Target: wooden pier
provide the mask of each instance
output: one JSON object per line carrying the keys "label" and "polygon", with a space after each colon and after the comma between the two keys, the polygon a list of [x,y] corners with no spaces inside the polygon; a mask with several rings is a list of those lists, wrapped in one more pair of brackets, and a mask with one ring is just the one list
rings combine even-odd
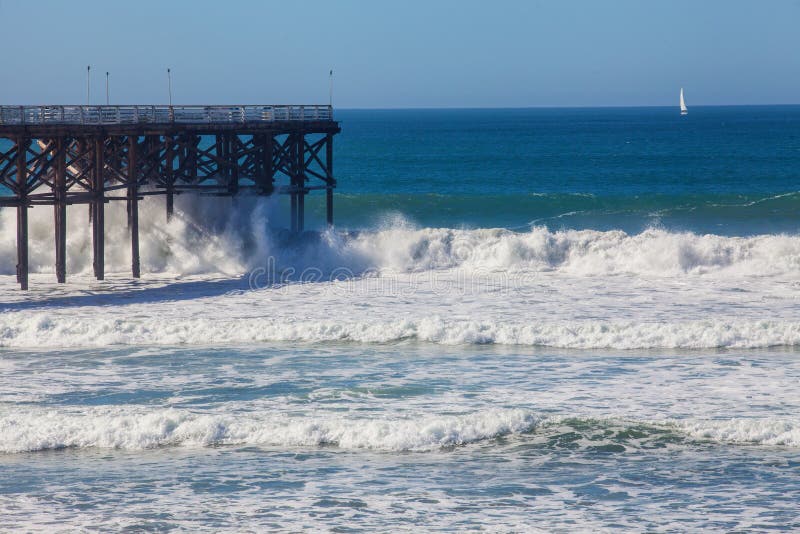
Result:
{"label": "wooden pier", "polygon": [[57,281],[63,283],[66,279],[66,205],[89,204],[92,229],[94,275],[102,281],[104,274],[104,204],[114,200],[126,201],[131,245],[133,277],[139,277],[138,201],[146,195],[163,195],[166,199],[166,221],[174,214],[174,195],[189,191],[218,196],[233,196],[247,189],[258,195],[290,194],[292,232],[301,232],[304,227],[304,198],[311,190],[326,191],[327,223],[333,224],[333,136],[341,131],[330,106],[239,105],[235,106],[0,106],[0,206],[17,208],[17,279],[22,289],[28,289],[28,207],[39,205],[53,205]]}

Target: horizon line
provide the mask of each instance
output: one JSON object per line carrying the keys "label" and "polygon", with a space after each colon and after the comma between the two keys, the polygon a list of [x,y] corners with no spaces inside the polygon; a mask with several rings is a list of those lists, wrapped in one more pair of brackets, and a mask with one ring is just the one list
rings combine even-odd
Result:
{"label": "horizon line", "polygon": [[[524,109],[611,109],[678,108],[678,104],[672,105],[658,104],[660,105],[539,105],[517,106],[425,106],[371,107],[341,107],[333,106],[334,110],[359,111],[427,110],[501,110]],[[795,103],[753,104],[693,104],[688,108],[745,107],[795,107],[800,106],[800,102]]]}

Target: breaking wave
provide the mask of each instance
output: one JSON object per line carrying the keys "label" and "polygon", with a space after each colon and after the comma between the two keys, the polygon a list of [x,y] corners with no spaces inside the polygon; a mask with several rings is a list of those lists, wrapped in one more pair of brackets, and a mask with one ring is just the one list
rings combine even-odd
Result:
{"label": "breaking wave", "polygon": [[333,342],[384,343],[411,340],[449,345],[460,344],[497,344],[579,349],[646,349],[759,348],[781,346],[800,346],[800,322],[775,320],[709,320],[672,322],[579,321],[516,323],[500,319],[493,321],[445,319],[439,316],[393,320],[350,321],[346,319],[304,320],[289,316],[227,319],[216,316],[204,317],[200,315],[166,321],[156,317],[120,317],[71,315],[40,313],[8,312],[0,316],[0,347],[69,347],[123,345],[174,345],[243,344],[256,342]]}
{"label": "breaking wave", "polygon": [[381,451],[433,451],[476,443],[508,436],[520,436],[528,440],[537,440],[544,447],[578,446],[608,452],[622,452],[655,442],[665,445],[689,440],[754,445],[800,447],[800,422],[788,419],[768,418],[761,419],[701,420],[655,422],[610,418],[547,416],[525,409],[487,409],[461,415],[437,415],[394,418],[361,418],[329,414],[296,416],[245,414],[201,414],[174,408],[149,409],[116,406],[104,408],[92,408],[78,414],[62,409],[20,408],[0,413],[0,453],[13,453],[70,448],[94,448],[139,450],[159,447],[241,445],[286,448],[308,448],[332,446],[344,449],[367,449]]}
{"label": "breaking wave", "polygon": [[[141,203],[141,256],[143,272],[187,274],[241,274],[265,264],[272,257],[279,268],[316,269],[326,273],[343,268],[357,275],[370,270],[389,270],[411,272],[438,269],[557,271],[573,275],[596,275],[630,273],[652,276],[719,273],[727,275],[773,275],[800,272],[800,236],[792,234],[770,234],[745,237],[731,237],[651,228],[633,235],[622,231],[570,230],[552,231],[537,225],[524,231],[482,229],[416,228],[400,216],[387,218],[373,230],[357,232],[325,231],[290,240],[270,227],[270,219],[285,220],[279,200],[242,197],[233,205],[229,199],[208,201],[202,197],[178,200],[178,216],[166,224],[161,199],[150,197]],[[52,211],[36,207],[30,214],[30,267],[32,272],[53,272]],[[107,209],[106,262],[108,272],[128,272],[130,256],[124,206],[112,203]],[[86,211],[77,206],[69,208],[69,221],[67,269],[71,274],[91,271],[91,239]],[[14,209],[0,210],[0,274],[13,275],[16,270]]]}

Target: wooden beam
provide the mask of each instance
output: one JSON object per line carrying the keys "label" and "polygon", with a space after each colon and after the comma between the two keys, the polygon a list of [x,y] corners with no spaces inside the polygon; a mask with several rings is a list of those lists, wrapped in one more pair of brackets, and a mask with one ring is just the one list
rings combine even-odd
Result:
{"label": "wooden beam", "polygon": [[104,188],[105,184],[104,171],[105,162],[104,159],[104,138],[98,137],[94,139],[94,155],[95,159],[94,172],[92,184],[93,188],[93,199],[91,204],[93,211],[93,239],[94,259],[93,263],[95,276],[99,280],[104,280]]}
{"label": "wooden beam", "polygon": [[260,167],[260,174],[258,177],[258,190],[260,195],[271,195],[274,190],[274,174],[275,170],[273,164],[273,152],[274,140],[272,134],[264,134],[261,140],[262,148]]}
{"label": "wooden beam", "polygon": [[165,157],[166,200],[166,216],[167,222],[171,221],[174,213],[174,175],[173,171],[174,167],[174,143],[171,135],[165,135],[164,139],[166,144]]}
{"label": "wooden beam", "polygon": [[225,134],[226,158],[226,162],[228,167],[227,178],[227,185],[229,194],[234,195],[238,193],[239,183],[239,150],[238,135],[234,134]]}
{"label": "wooden beam", "polygon": [[29,272],[28,257],[28,206],[26,205],[24,197],[20,197],[20,203],[17,207],[17,266],[16,268],[17,280],[22,290],[28,290],[28,276]]}
{"label": "wooden beam", "polygon": [[327,134],[326,153],[326,168],[327,184],[328,186],[326,190],[326,219],[328,226],[333,226],[333,187],[334,183],[333,172],[333,134]]}
{"label": "wooden beam", "polygon": [[298,163],[298,147],[293,134],[290,134],[288,141],[290,142],[291,148],[291,163],[290,167],[291,171],[290,178],[291,211],[290,215],[291,219],[291,233],[298,233],[298,197],[296,185],[297,181],[296,177],[299,171]]}
{"label": "wooden beam", "polygon": [[56,262],[55,266],[57,283],[66,283],[66,158],[65,141],[63,136],[59,136],[56,141],[56,171],[54,183],[54,212],[55,234]]}
{"label": "wooden beam", "polygon": [[304,232],[304,201],[306,193],[305,188],[305,163],[306,165],[305,150],[306,145],[303,131],[296,134],[297,152],[296,175],[296,186],[298,193],[297,228],[298,232]]}
{"label": "wooden beam", "polygon": [[138,210],[138,183],[137,160],[138,136],[129,136],[128,140],[127,195],[128,217],[128,223],[131,241],[131,254],[132,258],[131,262],[132,274],[133,278],[140,278],[140,262],[139,239]]}
{"label": "wooden beam", "polygon": [[29,271],[28,258],[28,210],[25,185],[27,181],[26,151],[21,146],[29,141],[21,138],[16,139],[17,147],[17,156],[16,165],[17,183],[20,188],[17,193],[20,204],[17,205],[17,269],[16,267],[17,280],[22,290],[28,290],[28,275]]}

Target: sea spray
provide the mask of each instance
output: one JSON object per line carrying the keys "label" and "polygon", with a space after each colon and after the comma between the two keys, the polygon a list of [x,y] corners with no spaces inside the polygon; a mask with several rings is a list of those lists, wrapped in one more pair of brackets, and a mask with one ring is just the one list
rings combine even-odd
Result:
{"label": "sea spray", "polygon": [[[358,275],[367,270],[409,272],[457,268],[472,270],[528,270],[590,276],[629,273],[651,276],[722,273],[726,276],[800,274],[800,236],[783,234],[734,237],[677,232],[654,228],[632,235],[622,231],[572,230],[551,231],[541,226],[527,230],[418,228],[396,215],[375,229],[344,233],[331,229],[318,233],[309,232],[301,239],[288,239],[270,223],[279,218],[280,200],[245,196],[223,202],[187,195],[179,197],[177,216],[168,223],[164,220],[162,199],[148,197],[141,205],[140,241],[143,272],[160,273],[237,275],[266,264],[271,256],[279,269],[307,270],[315,269],[326,275],[338,269]],[[67,269],[75,274],[91,271],[91,238],[87,211],[80,206],[71,206],[68,214]],[[107,209],[106,263],[108,272],[127,272],[130,267],[130,249],[123,204],[111,203]],[[32,272],[53,272],[52,213],[44,208],[34,208],[30,215],[31,267]],[[0,210],[0,274],[15,274],[15,222],[13,210]]]}
{"label": "sea spray", "polygon": [[[147,196],[139,203],[141,271],[150,273],[167,272],[182,275],[203,273],[240,274],[254,265],[263,264],[269,249],[270,216],[280,216],[279,198],[242,195],[232,200],[190,195],[179,195],[176,200],[176,213],[170,222],[166,221],[163,197]],[[70,275],[92,271],[91,227],[86,205],[71,205],[67,211],[67,270]],[[105,256],[107,272],[127,272],[130,268],[130,243],[124,202],[111,202],[105,208],[105,229],[106,235]],[[30,272],[54,272],[54,259],[52,210],[46,207],[34,207],[29,214],[30,242]],[[16,270],[16,220],[14,210],[0,210],[0,274],[14,274]]]}

